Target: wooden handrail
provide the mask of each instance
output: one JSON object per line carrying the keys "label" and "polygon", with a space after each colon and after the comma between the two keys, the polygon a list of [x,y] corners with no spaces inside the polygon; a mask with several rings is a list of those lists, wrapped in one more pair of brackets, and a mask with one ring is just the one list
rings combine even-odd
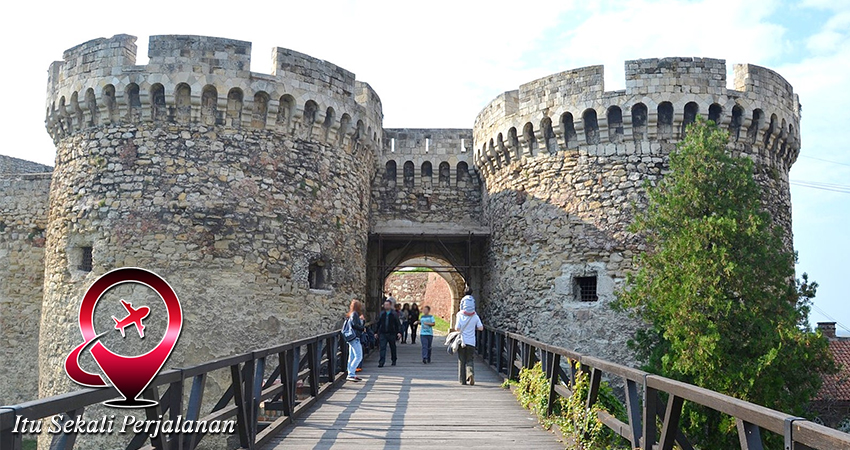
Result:
{"label": "wooden handrail", "polygon": [[[185,384],[190,384],[187,406],[170,414],[183,416],[185,420],[222,419],[236,416],[241,448],[255,448],[272,437],[308,407],[317,401],[345,378],[339,374],[345,371],[348,352],[339,330],[329,332],[259,350],[217,359],[189,367],[162,371],[150,384],[143,395],[147,398],[160,399],[157,413],[162,414],[182,403],[186,391]],[[89,388],[10,406],[0,406],[0,448],[14,450],[21,449],[23,435],[13,432],[17,416],[32,420],[43,419],[72,412],[79,414],[87,407],[118,397],[117,390],[110,388]],[[175,448],[194,449],[205,436],[197,433],[192,435],[174,434],[151,439],[146,435],[133,435],[127,450],[150,448]],[[233,381],[211,411],[201,415],[206,377],[213,371],[227,370],[232,376]],[[259,423],[257,409],[262,402],[272,409],[280,409],[284,416],[269,423]],[[75,444],[75,435],[52,434],[51,449],[71,450]],[[264,379],[266,359],[270,356],[279,356],[271,378],[262,387],[255,384]],[[297,383],[309,381],[311,399],[299,402],[295,397]],[[148,408],[146,412],[149,419],[157,417]],[[165,392],[160,398],[159,387],[167,387]],[[280,385],[271,383],[280,379]]]}
{"label": "wooden handrail", "polygon": [[[631,442],[633,448],[670,450],[676,442],[683,448],[693,448],[677,427],[683,401],[689,401],[737,418],[742,450],[762,450],[760,433],[762,429],[784,436],[789,449],[850,450],[850,435],[797,417],[713,391],[559,347],[550,345],[522,335],[486,326],[479,334],[477,352],[505,378],[516,379],[519,372],[513,368],[531,367],[536,361],[541,361],[550,384],[550,396],[570,396],[574,377],[559,366],[563,357],[570,373],[575,367],[583,367],[591,371],[589,396],[598,392],[602,373],[624,379],[626,407],[629,421],[625,423],[607,414],[600,414],[600,421],[607,427]],[[668,393],[668,405],[663,407],[659,393]],[[661,418],[661,430],[657,429],[655,417]],[[550,406],[554,400],[550,397]]]}

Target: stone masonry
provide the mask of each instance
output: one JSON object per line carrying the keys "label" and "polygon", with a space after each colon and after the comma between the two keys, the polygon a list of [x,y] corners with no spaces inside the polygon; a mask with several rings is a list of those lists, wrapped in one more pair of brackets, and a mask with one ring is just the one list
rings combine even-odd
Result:
{"label": "stone masonry", "polygon": [[36,381],[39,375],[37,359],[33,357],[33,351],[38,348],[43,288],[45,233],[48,221],[47,204],[52,168],[14,158],[0,156],[0,356],[0,404],[14,404],[36,398],[38,394]]}
{"label": "stone masonry", "polygon": [[[756,162],[756,179],[763,185],[765,206],[786,232],[789,245],[791,241],[791,218],[788,172],[799,151],[800,105],[789,84],[773,71],[750,65],[735,66],[735,90],[726,88],[726,66],[723,60],[692,58],[668,58],[626,62],[626,90],[605,92],[602,66],[572,70],[533,81],[497,97],[477,116],[475,129],[476,161],[485,181],[484,212],[491,231],[483,310],[492,323],[533,336],[543,341],[626,364],[634,363],[626,344],[630,329],[641,326],[607,307],[624,281],[634,258],[645,246],[627,230],[636,209],[645,204],[644,182],[655,183],[665,172],[670,154],[686,128],[700,113],[731,132],[729,151],[750,157]],[[593,300],[581,301],[582,282],[592,282]]]}
{"label": "stone masonry", "polygon": [[[673,58],[626,61],[626,90],[605,92],[601,65],[546,76],[500,95],[482,109],[471,129],[384,129],[380,99],[372,88],[341,67],[284,48],[273,49],[271,74],[252,73],[249,42],[198,36],[152,36],[147,66],[135,65],[135,37],[120,35],[71,47],[49,70],[46,127],[57,148],[56,169],[0,157],[0,341],[4,354],[0,368],[21,367],[15,374],[0,371],[0,404],[56,394],[76,388],[62,372],[63,359],[78,342],[77,314],[82,294],[99,275],[117,267],[140,266],[157,272],[175,287],[185,310],[184,332],[168,366],[184,366],[333,329],[352,298],[365,298],[386,281],[373,274],[405,265],[442,265],[467,258],[473,281],[456,273],[429,274],[424,293],[439,276],[448,283],[446,316],[455,311],[465,282],[473,285],[485,323],[627,365],[635,362],[624,344],[637,324],[608,308],[644,243],[626,229],[645,202],[644,183],[654,183],[666,173],[669,154],[699,113],[730,132],[729,151],[754,159],[766,206],[792,243],[788,172],[799,152],[800,104],[790,85],[776,72],[752,65],[736,65],[732,89],[727,88],[725,61],[699,58]],[[213,399],[226,381],[211,377],[207,398]],[[96,314],[96,328],[110,328],[108,311]],[[395,243],[387,261],[379,246],[388,239]],[[474,235],[481,247],[464,247],[464,237]],[[149,298],[150,292],[120,292],[132,298]],[[392,261],[392,255],[409,255],[407,261]]]}
{"label": "stone masonry", "polygon": [[449,284],[436,272],[416,272],[398,271],[391,274],[385,282],[385,291],[393,293],[400,303],[415,303],[419,305],[420,309],[424,306],[430,306],[433,315],[449,320],[454,312],[452,308],[453,304],[453,294]]}

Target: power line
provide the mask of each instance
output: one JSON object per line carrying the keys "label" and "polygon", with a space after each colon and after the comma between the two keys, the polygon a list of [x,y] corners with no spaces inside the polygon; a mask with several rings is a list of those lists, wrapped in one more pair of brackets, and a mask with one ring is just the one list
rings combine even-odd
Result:
{"label": "power line", "polygon": [[827,183],[815,182],[799,180],[790,180],[789,184],[796,186],[805,187],[827,191],[833,192],[850,194],[850,186]]}
{"label": "power line", "polygon": [[839,165],[846,166],[850,167],[850,163],[839,162],[811,156],[805,155],[800,155],[800,157],[826,162]]}
{"label": "power line", "polygon": [[849,329],[832,317],[820,308],[813,303],[811,303],[811,306],[817,311],[824,316],[836,323],[838,326],[846,331],[850,332],[850,329]]}

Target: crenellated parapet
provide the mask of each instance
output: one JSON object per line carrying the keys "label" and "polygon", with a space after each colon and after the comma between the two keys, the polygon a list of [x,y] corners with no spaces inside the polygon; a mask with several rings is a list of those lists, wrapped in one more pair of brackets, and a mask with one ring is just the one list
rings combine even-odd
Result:
{"label": "crenellated parapet", "polygon": [[480,232],[482,227],[481,181],[472,161],[472,129],[383,129],[383,145],[375,160],[375,175],[372,182],[372,230],[383,232],[404,229],[418,234],[437,227],[464,234],[471,231]]}
{"label": "crenellated parapet", "polygon": [[354,74],[333,64],[285,48],[275,48],[272,53],[273,66],[270,74],[251,72],[251,42],[203,36],[151,36],[149,48],[149,64],[136,66],[136,37],[117,35],[108,39],[96,39],[67,50],[62,60],[50,65],[46,111],[46,129],[56,142],[83,130],[97,126],[148,123],[198,124],[202,126],[270,130],[298,138],[345,146],[355,142],[374,148],[380,145],[382,114],[380,99],[368,84],[357,81]]}
{"label": "crenellated parapet", "polygon": [[714,121],[729,131],[732,146],[771,166],[787,171],[798,156],[800,145],[799,133],[800,109],[799,99],[788,82],[773,70],[747,64],[734,66],[734,89],[727,89],[725,60],[704,58],[665,58],[626,61],[626,90],[605,91],[603,66],[594,66],[562,72],[524,84],[517,90],[505,92],[492,101],[477,116],[474,129],[476,165],[487,175],[516,160],[565,151],[604,156],[633,154],[645,151],[660,151],[660,146],[641,145],[648,142],[674,143],[681,139],[686,128],[699,115]]}

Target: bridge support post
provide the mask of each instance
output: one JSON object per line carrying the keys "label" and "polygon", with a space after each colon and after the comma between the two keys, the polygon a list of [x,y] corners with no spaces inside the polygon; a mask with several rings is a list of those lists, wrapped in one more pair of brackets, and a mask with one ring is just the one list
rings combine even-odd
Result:
{"label": "bridge support post", "polygon": [[645,380],[644,385],[643,408],[643,441],[641,446],[641,450],[653,450],[656,443],[657,435],[657,428],[655,419],[657,412],[657,404],[658,390],[648,387]]}
{"label": "bridge support post", "polygon": [[763,450],[763,445],[760,434],[760,427],[748,422],[743,421],[742,419],[736,418],[736,422],[741,450]]}
{"label": "bridge support post", "polygon": [[629,421],[630,433],[631,435],[630,440],[632,448],[638,448],[640,444],[642,428],[639,401],[637,387],[637,383],[632,380],[626,380],[626,404]]}
{"label": "bridge support post", "polygon": [[508,337],[509,349],[508,351],[507,368],[508,379],[512,380],[516,380],[518,376],[518,368],[516,367],[517,345],[517,340],[512,337]]}
{"label": "bridge support post", "polygon": [[684,399],[672,394],[666,409],[661,436],[661,440],[659,444],[660,450],[672,450],[676,440],[683,403]]}
{"label": "bridge support post", "polygon": [[555,387],[560,383],[560,355],[556,353],[549,356],[553,355],[550,362],[549,379],[550,382],[547,406],[547,416],[551,415],[553,411],[557,393],[556,392]]}

